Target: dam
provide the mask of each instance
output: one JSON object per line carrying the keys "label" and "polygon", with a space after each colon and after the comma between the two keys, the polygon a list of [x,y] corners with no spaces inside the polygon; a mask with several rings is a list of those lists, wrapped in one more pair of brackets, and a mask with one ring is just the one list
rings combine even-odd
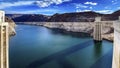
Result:
{"label": "dam", "polygon": [[8,53],[9,49],[9,37],[8,28],[8,24],[9,23],[5,22],[5,12],[4,11],[0,11],[0,68],[9,68],[9,51]]}
{"label": "dam", "polygon": [[113,53],[113,64],[112,68],[120,68],[120,18],[119,16],[119,20],[115,21],[114,24],[114,40]]}
{"label": "dam", "polygon": [[[44,56],[40,59],[45,58],[44,60],[47,61],[52,60],[49,58],[51,57],[55,57],[51,59],[56,60],[60,63],[63,64],[62,62],[65,61],[66,63],[66,65],[62,65],[65,66],[70,64],[67,64],[68,60],[67,62],[65,58],[63,58],[63,56],[67,58],[66,56],[70,57],[69,56],[70,52],[71,52],[75,53],[73,52],[78,51],[80,50],[78,48],[82,49],[86,47],[88,47],[88,49],[94,47],[91,45],[95,45],[94,44],[91,38],[83,40],[81,43],[78,42],[82,40],[77,38],[73,38],[69,41],[67,44],[69,45],[71,45],[70,49],[68,45],[68,47],[68,48],[66,47],[65,51],[64,48],[62,49],[63,51],[59,51],[61,52],[54,50],[59,54],[53,53],[52,55],[52,52],[50,57],[49,57],[46,57]],[[0,20],[1,18],[0,23],[0,67],[3,68],[9,68],[9,41],[8,27],[9,27],[8,23],[4,21],[5,16],[3,15],[5,15],[4,11],[1,11],[0,14],[1,12]],[[118,41],[119,35],[118,37],[119,33],[119,25],[117,25],[119,24],[115,25],[115,36],[114,41],[117,41],[114,43],[113,62],[113,68],[119,68],[120,64],[118,58],[119,60],[119,47],[118,43],[119,39]],[[51,37],[48,38],[52,38],[52,42],[53,40],[53,36],[55,39],[56,35],[57,34],[51,33],[52,32],[45,28],[40,27],[42,28],[36,27],[38,28],[34,27],[35,28],[28,26],[26,27],[29,28],[35,29],[33,28],[39,29],[44,32],[44,34],[40,33],[40,34],[36,36],[39,37],[39,35],[50,43],[51,45],[49,46],[53,46],[52,45],[52,44],[56,45],[56,44],[56,43],[52,43],[49,42],[50,40],[45,37],[47,36],[51,36]],[[99,18],[96,22],[96,26],[94,27],[96,27],[95,32],[97,32],[93,35],[95,35],[94,40],[101,41],[102,39],[101,33],[102,24],[101,25],[100,20]],[[92,60],[93,62],[90,62],[93,64],[87,64],[85,65],[87,66],[83,65],[84,68],[87,67],[93,66],[91,67],[95,68],[97,64],[97,62],[95,65],[91,65],[94,64],[96,60],[97,61],[98,58],[99,60],[101,56],[99,54],[98,56],[99,52],[96,56],[91,54],[91,58],[96,57],[97,55],[97,59]],[[35,39],[33,35],[33,38],[31,34],[31,36],[25,35],[24,38],[22,37],[24,35],[21,33],[23,33],[27,32],[27,31],[22,31],[24,32],[20,33],[18,32],[19,34],[15,37],[17,37],[17,39],[22,39],[21,41],[24,39],[25,40],[32,39],[30,38]],[[45,63],[47,63],[42,60],[38,61],[35,61],[31,63],[27,63],[25,64],[29,66],[27,67],[38,66],[40,65],[34,63],[39,62],[41,63],[41,65]],[[57,41],[57,43],[58,43],[57,45],[59,44],[58,41],[59,41],[65,42],[64,38],[65,39],[67,40],[71,38],[70,35],[69,37],[65,36],[66,37],[59,35],[58,36],[59,40],[54,40],[54,42]],[[102,56],[106,54],[106,52],[112,51],[110,46],[109,48],[108,45],[102,44],[106,46],[103,46],[104,47],[108,47],[108,49],[107,50],[103,49],[103,54],[100,53]],[[48,45],[44,42],[43,44],[42,42],[40,43],[39,44],[42,49],[42,45],[44,44]],[[14,44],[16,44],[16,45],[19,43],[24,45],[22,42],[20,43],[18,41],[16,42],[18,42],[17,44],[16,43],[14,39]],[[36,41],[32,41],[31,45],[33,43],[35,44]],[[80,51],[80,53],[82,53],[81,56],[85,54],[83,53]],[[61,62],[58,58],[64,60],[62,61]],[[30,32],[31,33],[33,34],[30,29],[30,31],[28,31],[28,33]],[[25,42],[24,43],[28,44],[29,41]],[[85,43],[85,46],[81,46],[81,47],[78,45],[84,45]],[[27,53],[29,54],[30,57],[29,51],[30,53],[29,49]],[[62,25],[60,25],[60,27],[65,27]],[[37,54],[36,53],[39,54],[39,53],[37,53],[37,51],[33,53]],[[16,66],[12,65],[13,67],[11,68],[16,68],[14,67]],[[42,41],[41,39],[37,39],[37,40]],[[72,41],[72,39],[73,39],[76,40],[74,41],[73,42]],[[22,55],[23,51],[22,53],[18,53],[21,54],[18,56]],[[104,42],[109,44],[109,43],[104,41],[103,44]],[[79,44],[75,44],[74,42],[78,43]],[[25,50],[28,48],[24,49],[23,47],[23,50]],[[90,51],[91,53],[95,51],[91,51]],[[18,64],[15,64],[19,66],[19,62]],[[68,44],[68,43],[71,42],[71,44]],[[49,25],[52,23],[48,23]],[[21,36],[19,37],[18,38],[17,36]],[[38,50],[40,49],[35,48]],[[62,58],[59,57],[60,55]],[[29,62],[32,61],[31,59]],[[69,26],[71,26],[70,23]],[[48,35],[46,34],[47,32],[48,34]],[[66,43],[65,44],[61,44],[64,45],[66,44]],[[38,46],[38,44],[35,45]],[[95,46],[97,46],[96,43]],[[85,53],[87,52],[85,51],[84,51]],[[32,54],[31,57],[33,57]],[[88,62],[86,61],[85,61],[86,63]],[[104,67],[105,66],[101,67],[104,68]],[[118,22],[120,21],[115,21]],[[73,47],[73,49],[71,48],[72,47]],[[95,50],[96,52],[96,47]],[[41,55],[39,55],[39,56],[40,57]],[[82,60],[83,56],[81,59]],[[88,59],[89,60],[90,60],[92,59]],[[17,60],[16,63],[18,62]],[[64,40],[64,41],[63,41],[61,40]],[[101,46],[103,45],[99,45]],[[70,50],[74,50],[72,51]],[[42,55],[42,51],[41,53]],[[57,57],[58,57],[57,59],[56,56]],[[42,63],[43,61],[44,63]],[[11,66],[11,62],[10,64]],[[24,68],[24,66],[22,67]],[[51,35],[52,34],[54,35]],[[84,41],[86,42],[83,42]],[[73,46],[74,45],[76,46]],[[19,51],[19,48],[18,49]],[[63,53],[64,52],[66,53]],[[89,55],[90,57],[90,54]],[[82,62],[81,63],[82,65]]]}

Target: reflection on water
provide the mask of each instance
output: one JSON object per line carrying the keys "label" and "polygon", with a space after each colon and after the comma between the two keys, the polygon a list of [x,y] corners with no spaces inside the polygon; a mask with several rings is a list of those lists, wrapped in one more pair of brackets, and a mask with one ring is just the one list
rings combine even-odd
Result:
{"label": "reflection on water", "polygon": [[94,48],[95,58],[101,55],[102,49],[102,42],[94,42]]}
{"label": "reflection on water", "polygon": [[15,36],[10,38],[10,68],[111,68],[112,56],[112,43],[104,40],[103,41],[102,43],[94,43],[93,39],[89,37],[85,37],[85,34],[73,33],[72,34],[70,33],[56,31],[48,29],[44,27],[36,26],[22,25],[18,25],[16,29],[17,33]]}
{"label": "reflection on water", "polygon": [[[40,59],[38,59],[30,64],[28,68],[38,67],[41,66],[46,63],[50,62],[52,60],[59,60],[59,58],[63,58],[64,59],[63,57],[69,56],[68,55],[78,51],[79,50],[87,47],[91,45],[89,44],[92,44],[92,40],[91,40],[80,44],[78,44],[73,46],[65,49],[56,53],[55,53],[44,58],[39,60]],[[67,66],[67,68],[68,68],[68,67]]]}
{"label": "reflection on water", "polygon": [[53,31],[50,31],[54,34],[69,35],[75,37],[81,37],[79,38],[83,37],[82,38],[90,37],[90,34],[86,33],[78,32],[74,32],[66,31],[63,29],[52,28],[51,30]]}

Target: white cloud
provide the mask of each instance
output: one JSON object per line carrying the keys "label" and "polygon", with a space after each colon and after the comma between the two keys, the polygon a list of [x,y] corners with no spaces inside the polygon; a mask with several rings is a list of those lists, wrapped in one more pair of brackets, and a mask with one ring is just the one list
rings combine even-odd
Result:
{"label": "white cloud", "polygon": [[113,4],[115,1],[112,1]]}
{"label": "white cloud", "polygon": [[77,10],[77,8],[86,8],[89,7],[81,4],[78,4],[74,3],[74,4]]}
{"label": "white cloud", "polygon": [[61,3],[70,1],[72,0],[44,0],[40,1],[23,1],[9,2],[0,2],[0,9],[8,8],[9,7],[18,6],[31,5],[33,4],[38,6],[41,7],[47,7],[51,5],[52,4],[57,4],[55,5],[60,4],[61,4]]}
{"label": "white cloud", "polygon": [[113,0],[111,1],[113,5],[120,3],[116,0]]}
{"label": "white cloud", "polygon": [[82,12],[82,10],[78,9],[77,8],[76,12]]}
{"label": "white cloud", "polygon": [[77,9],[76,12],[88,12],[92,10],[83,10]]}
{"label": "white cloud", "polygon": [[113,12],[112,10],[98,10],[100,11],[95,11],[97,12],[107,14],[109,14]]}
{"label": "white cloud", "polygon": [[86,2],[83,4],[92,5],[97,5],[99,3],[93,2]]}
{"label": "white cloud", "polygon": [[41,1],[37,1],[34,3],[40,7],[47,7],[51,5],[52,4],[56,4],[57,5],[62,3],[65,2],[72,1],[70,0],[45,0]]}
{"label": "white cloud", "polygon": [[92,10],[83,10],[77,9],[76,12],[85,12],[94,11],[99,13],[108,14],[113,13],[113,11],[111,10],[98,10],[100,11]]}
{"label": "white cloud", "polygon": [[83,5],[79,3],[78,5],[78,3],[74,3],[75,9],[76,7],[76,12],[82,12],[81,8],[88,8],[88,6]]}
{"label": "white cloud", "polygon": [[0,9],[2,9],[15,6],[27,5],[31,5],[34,1],[19,1],[17,2],[1,2],[0,5]]}
{"label": "white cloud", "polygon": [[103,8],[107,9],[111,9],[111,7],[110,6],[106,6]]}
{"label": "white cloud", "polygon": [[51,15],[52,12],[53,14],[57,12],[60,12],[60,10],[56,9],[42,9],[42,11],[38,9],[34,10],[30,10],[24,11],[16,11],[18,10],[14,11],[10,10],[12,11],[6,11],[7,14],[36,14],[34,13],[39,14]]}
{"label": "white cloud", "polygon": [[88,7],[91,9],[93,9],[93,7]]}
{"label": "white cloud", "polygon": [[39,1],[37,1],[34,3],[40,7],[49,7],[47,6],[51,5],[52,1],[51,3],[47,2]]}
{"label": "white cloud", "polygon": [[120,2],[113,2],[113,5],[115,5],[119,3]]}
{"label": "white cloud", "polygon": [[82,10],[85,12],[92,11],[90,10]]}
{"label": "white cloud", "polygon": [[120,7],[116,8],[119,9],[120,9]]}

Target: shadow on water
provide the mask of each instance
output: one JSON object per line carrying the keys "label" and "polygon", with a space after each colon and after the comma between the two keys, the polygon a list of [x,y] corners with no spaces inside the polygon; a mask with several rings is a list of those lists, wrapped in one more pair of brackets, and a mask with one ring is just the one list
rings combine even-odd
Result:
{"label": "shadow on water", "polygon": [[111,49],[107,54],[103,56],[94,64],[89,68],[112,68],[112,64],[111,66],[112,63],[112,60],[110,62],[110,59],[112,59],[112,53],[113,55],[113,49]]}
{"label": "shadow on water", "polygon": [[[72,66],[68,63],[62,63],[65,62],[63,61],[68,62],[64,60],[60,60],[63,59],[60,57],[64,57],[77,51],[92,45],[93,44],[93,40],[90,40],[83,43],[79,44],[78,44],[66,49],[61,51],[48,56],[42,59],[37,59],[39,60],[33,61],[33,62],[29,64],[27,68],[36,68],[42,66],[42,65],[47,63],[53,60],[58,60],[59,64],[63,64],[61,65],[65,67],[64,68],[70,68],[69,65]],[[74,66],[70,67],[73,68],[74,68]],[[65,64],[66,64],[66,65],[65,66]],[[67,67],[67,66],[68,66],[69,67]]]}
{"label": "shadow on water", "polygon": [[61,67],[64,68],[75,68],[75,66],[68,61],[65,57],[61,57],[57,59],[58,65],[59,63]]}
{"label": "shadow on water", "polygon": [[[112,61],[113,60],[110,61],[111,58],[112,60],[113,49],[111,48],[109,52],[103,56],[90,67],[91,68],[111,68],[112,66],[111,67]],[[94,55],[95,53],[95,58],[101,55],[102,53],[102,42],[93,43],[95,44],[94,47],[94,51],[95,49],[94,53],[95,51]]]}
{"label": "shadow on water", "polygon": [[102,42],[94,42],[94,52],[95,58],[96,58],[101,55],[102,49]]}
{"label": "shadow on water", "polygon": [[78,32],[74,32],[63,30],[65,29],[52,28],[51,31],[53,34],[58,34],[65,35],[69,35],[73,37],[75,37],[86,38],[91,37],[89,33]]}

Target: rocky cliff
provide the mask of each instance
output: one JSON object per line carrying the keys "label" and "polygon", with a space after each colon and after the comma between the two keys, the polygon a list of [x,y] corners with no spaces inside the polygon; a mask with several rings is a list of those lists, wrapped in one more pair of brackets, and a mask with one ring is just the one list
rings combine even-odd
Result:
{"label": "rocky cliff", "polygon": [[104,15],[99,13],[98,13],[90,11],[88,12],[84,12],[70,13],[58,14],[54,14],[54,15],[50,17],[51,18],[47,20],[50,22],[93,22],[95,18],[95,17]]}
{"label": "rocky cliff", "polygon": [[[82,33],[80,32],[85,33],[86,33],[90,35],[91,36],[93,36],[93,33],[94,29],[93,31],[94,27],[94,22],[47,22],[43,24],[43,26],[53,29],[62,29],[68,32],[73,32]],[[103,21],[102,24],[103,25],[102,28],[103,31],[102,32],[103,34],[102,35],[103,39],[107,39],[108,40],[113,41],[113,30],[114,32],[113,25],[113,21]]]}
{"label": "rocky cliff", "polygon": [[13,20],[7,17],[5,17],[5,22],[8,22],[9,24],[9,35],[15,35],[16,34],[15,29],[16,24],[15,24]]}
{"label": "rocky cliff", "polygon": [[111,14],[102,14],[95,12],[92,11],[84,12],[70,13],[59,14],[55,14],[48,19],[48,22],[94,22],[95,21],[95,17],[99,17],[98,16],[102,18],[102,21],[113,21],[118,19],[118,16],[120,16],[120,10],[117,11]]}

